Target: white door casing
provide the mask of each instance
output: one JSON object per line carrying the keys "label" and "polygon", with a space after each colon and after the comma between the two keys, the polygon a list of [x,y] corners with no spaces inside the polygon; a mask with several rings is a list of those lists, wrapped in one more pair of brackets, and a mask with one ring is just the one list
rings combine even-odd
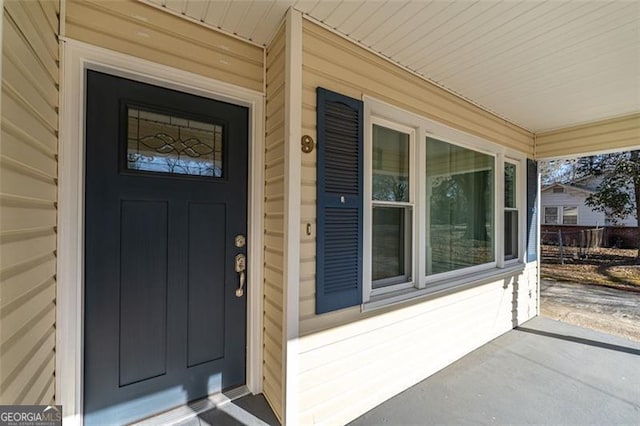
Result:
{"label": "white door casing", "polygon": [[248,220],[247,243],[248,262],[247,349],[247,387],[253,394],[262,392],[262,310],[263,162],[264,130],[264,97],[261,93],[195,74],[62,37],[61,64],[59,157],[57,269],[56,322],[56,404],[63,405],[64,424],[82,425],[83,368],[84,268],[84,224],[85,128],[85,86],[86,70],[91,69],[126,78],[243,106],[249,108]]}

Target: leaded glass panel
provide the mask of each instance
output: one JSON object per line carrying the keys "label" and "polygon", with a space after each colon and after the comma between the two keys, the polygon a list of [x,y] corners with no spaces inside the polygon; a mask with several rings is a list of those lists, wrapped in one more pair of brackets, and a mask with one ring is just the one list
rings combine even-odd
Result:
{"label": "leaded glass panel", "polygon": [[127,115],[128,122],[127,153],[126,167],[130,170],[201,176],[218,177],[223,177],[223,126],[216,124],[148,111],[137,108],[129,107]]}

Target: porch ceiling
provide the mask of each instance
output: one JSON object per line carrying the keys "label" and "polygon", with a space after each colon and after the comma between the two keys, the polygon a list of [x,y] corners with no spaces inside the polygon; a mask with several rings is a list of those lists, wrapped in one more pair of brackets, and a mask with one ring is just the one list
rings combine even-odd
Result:
{"label": "porch ceiling", "polygon": [[640,112],[640,2],[623,0],[605,1],[500,1],[306,0],[145,0],[150,3],[262,45],[266,44],[279,26],[288,7],[292,6],[312,18],[435,83],[531,131],[538,132]]}

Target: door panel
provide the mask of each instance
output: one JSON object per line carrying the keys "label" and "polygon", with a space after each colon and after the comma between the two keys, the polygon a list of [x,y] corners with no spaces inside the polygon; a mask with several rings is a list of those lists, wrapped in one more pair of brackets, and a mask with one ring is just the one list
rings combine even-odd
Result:
{"label": "door panel", "polygon": [[168,248],[167,241],[168,219],[166,202],[136,201],[122,200],[121,205],[120,218],[121,226],[120,275],[119,328],[120,353],[119,358],[119,385],[123,386],[143,380],[166,374],[166,350],[167,252]]}
{"label": "door panel", "polygon": [[233,245],[236,234],[246,235],[248,115],[247,108],[99,73],[87,71],[85,213],[85,338],[84,403],[86,424],[119,424],[136,420],[219,391],[245,383],[246,297],[235,297],[239,279],[234,269],[234,256],[246,250]]}
{"label": "door panel", "polygon": [[188,365],[193,366],[201,363],[215,360],[224,356],[224,347],[223,343],[224,331],[224,287],[211,285],[210,282],[219,283],[224,282],[225,267],[224,262],[224,244],[220,236],[225,234],[226,224],[226,216],[224,204],[189,203],[189,291],[188,310],[189,314],[188,331]]}

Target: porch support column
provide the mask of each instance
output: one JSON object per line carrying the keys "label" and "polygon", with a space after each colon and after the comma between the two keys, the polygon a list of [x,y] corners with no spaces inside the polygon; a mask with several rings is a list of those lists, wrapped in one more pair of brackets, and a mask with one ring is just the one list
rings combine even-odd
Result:
{"label": "porch support column", "polygon": [[285,199],[284,224],[284,277],[283,376],[284,424],[298,425],[298,350],[299,316],[300,215],[301,167],[301,150],[300,146],[301,134],[302,88],[302,13],[290,7],[286,16],[285,81],[285,166],[284,195]]}

